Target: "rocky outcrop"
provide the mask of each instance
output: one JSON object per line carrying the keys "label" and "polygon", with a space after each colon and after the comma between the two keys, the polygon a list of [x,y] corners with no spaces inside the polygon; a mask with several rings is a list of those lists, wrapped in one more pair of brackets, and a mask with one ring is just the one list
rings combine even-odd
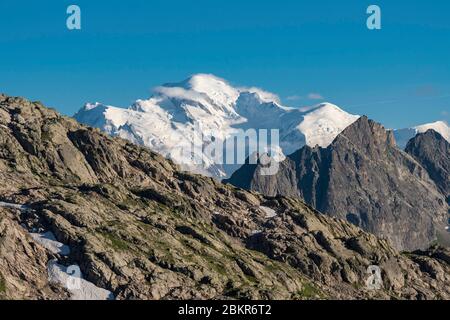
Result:
{"label": "rocky outcrop", "polygon": [[[59,241],[71,247],[69,256],[60,259],[63,264],[78,264],[87,280],[99,287],[111,291],[117,299],[197,299],[240,298],[259,299],[384,298],[427,299],[450,298],[449,278],[450,270],[449,251],[438,247],[410,254],[399,253],[386,240],[380,239],[344,221],[322,215],[299,200],[280,197],[268,197],[219,183],[211,178],[181,172],[173,163],[146,149],[117,138],[110,138],[96,130],[85,127],[42,106],[23,99],[0,95],[0,201],[27,205],[20,210],[10,204],[0,208],[0,294],[2,298],[63,299],[68,297],[68,292],[47,282],[45,268],[54,255],[33,240],[28,234],[29,230],[51,231]],[[377,264],[382,270],[383,286],[378,290],[370,290],[365,286],[368,266]]]}
{"label": "rocky outcrop", "polygon": [[[301,198],[321,212],[346,220],[380,237],[387,238],[400,250],[412,250],[426,247],[436,239],[438,230],[443,230],[447,211],[445,199],[429,176],[426,169],[410,156],[396,147],[392,132],[365,117],[361,118],[347,128],[326,149],[305,147],[291,155],[281,164],[278,173],[272,176],[263,176],[259,174],[260,167],[246,165],[236,172],[228,182],[240,187],[248,188],[270,196],[281,195],[296,196]],[[244,182],[242,177],[251,177]]]}

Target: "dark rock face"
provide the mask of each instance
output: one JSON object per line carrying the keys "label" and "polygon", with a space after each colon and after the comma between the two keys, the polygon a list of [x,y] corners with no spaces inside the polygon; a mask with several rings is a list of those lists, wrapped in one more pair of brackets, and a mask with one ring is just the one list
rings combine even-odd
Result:
{"label": "dark rock face", "polygon": [[427,132],[419,134],[409,141],[405,150],[409,154],[417,160],[427,171],[430,177],[436,184],[441,192],[446,196],[449,202],[450,190],[450,143],[445,140],[440,134],[433,130],[428,130]]}
{"label": "dark rock face", "polygon": [[240,187],[246,187],[270,196],[281,195],[297,195],[321,212],[346,220],[378,236],[389,239],[397,249],[409,250],[427,247],[436,237],[436,230],[444,228],[447,206],[444,198],[428,175],[427,170],[411,157],[397,148],[392,132],[386,130],[380,125],[362,116],[361,118],[342,132],[327,149],[305,147],[291,155],[280,165],[280,170],[275,176],[258,176],[258,168],[253,169],[252,181],[238,181],[239,177],[247,176],[248,167],[244,166],[227,181]]}
{"label": "dark rock face", "polygon": [[[117,299],[204,299],[225,298],[272,299],[363,298],[450,299],[450,251],[436,246],[428,250],[407,254],[398,253],[386,240],[376,237],[347,222],[320,214],[298,199],[273,198],[221,184],[210,178],[180,172],[176,165],[153,152],[120,139],[110,138],[96,130],[85,127],[36,103],[0,95],[0,201],[27,205],[28,210],[20,210],[0,203],[0,299],[68,299],[68,292],[47,282],[47,262],[58,256],[48,251],[30,237],[28,230],[52,231],[58,240],[70,246],[71,252],[64,263],[77,263],[87,279],[97,286],[112,291]],[[366,289],[367,268],[375,263],[383,270],[383,289],[374,291]],[[277,213],[267,216],[268,209]],[[281,179],[293,179],[288,175]]]}

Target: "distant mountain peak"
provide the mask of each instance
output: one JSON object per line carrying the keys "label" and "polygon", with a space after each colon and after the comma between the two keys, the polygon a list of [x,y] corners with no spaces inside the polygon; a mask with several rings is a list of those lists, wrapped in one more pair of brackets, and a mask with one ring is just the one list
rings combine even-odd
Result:
{"label": "distant mountain peak", "polygon": [[[173,88],[182,88],[186,90],[196,92],[205,95],[216,103],[230,105],[234,103],[237,99],[239,95],[239,90],[233,87],[225,80],[211,74],[196,74],[179,83],[175,83],[163,85],[162,87]],[[158,90],[162,90],[161,86]]]}
{"label": "distant mountain peak", "polygon": [[450,128],[448,124],[444,121],[437,121],[435,122],[418,126],[415,127],[418,133],[423,133],[431,129],[437,132],[444,138],[448,141],[450,142]]}
{"label": "distant mountain peak", "polygon": [[299,124],[298,129],[305,134],[306,142],[307,145],[312,146],[318,145],[322,147],[326,147],[334,140],[337,135],[359,118],[359,116],[350,114],[344,111],[335,105],[330,103],[321,103],[309,111],[305,112],[303,121]]}
{"label": "distant mountain peak", "polygon": [[378,146],[383,145],[393,147],[396,145],[395,139],[393,133],[385,128],[384,126],[377,122],[370,119],[366,116],[362,116],[346,128],[342,132],[336,139],[350,139],[352,143],[365,148],[372,146]]}
{"label": "distant mountain peak", "polygon": [[83,108],[83,110],[88,111],[98,108],[102,108],[107,107],[104,104],[97,102],[93,103],[86,103]]}
{"label": "distant mountain peak", "polygon": [[201,91],[201,88],[205,86],[209,87],[213,85],[225,87],[223,86],[230,86],[226,80],[212,74],[202,73],[198,73],[190,76],[184,80],[179,82],[172,82],[164,84],[162,86],[171,87],[182,87],[186,89],[190,89],[197,90]]}
{"label": "distant mountain peak", "polygon": [[310,110],[307,112],[312,112],[322,110],[330,112],[335,112],[333,111],[342,112],[346,112],[340,108],[336,105],[332,103],[328,102],[323,102],[319,104],[318,104],[315,106]]}
{"label": "distant mountain peak", "polygon": [[[434,139],[439,141],[443,140],[447,141],[446,140],[442,135],[442,134],[433,129],[429,129],[425,131],[420,133],[415,137],[417,139],[415,140],[421,139],[425,137],[430,137]],[[439,121],[435,123],[444,123],[445,125],[445,122]],[[448,141],[447,142],[448,144]]]}
{"label": "distant mountain peak", "polygon": [[398,147],[404,150],[409,140],[416,136],[417,134],[426,132],[431,129],[437,132],[445,139],[450,143],[450,128],[448,124],[444,121],[438,121],[434,122],[420,125],[414,127],[394,130],[395,135]]}

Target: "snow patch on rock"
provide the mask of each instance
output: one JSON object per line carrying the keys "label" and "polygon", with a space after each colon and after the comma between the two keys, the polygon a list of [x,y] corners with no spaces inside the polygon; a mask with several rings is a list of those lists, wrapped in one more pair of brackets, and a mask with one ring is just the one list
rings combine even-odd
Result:
{"label": "snow patch on rock", "polygon": [[258,207],[266,214],[265,217],[266,218],[272,218],[276,216],[277,216],[277,215],[276,211],[270,208],[263,206]]}
{"label": "snow patch on rock", "polygon": [[58,254],[62,256],[67,256],[70,254],[70,250],[69,246],[65,245],[62,243],[57,241],[56,238],[52,232],[47,232],[43,233],[32,233],[30,234],[33,239],[37,242],[41,244],[42,246],[51,252],[55,254]]}
{"label": "snow patch on rock", "polygon": [[23,211],[30,209],[29,208],[29,207],[25,205],[15,204],[14,203],[2,202],[0,200],[0,207],[2,207],[12,209],[17,209]]}
{"label": "snow patch on rock", "polygon": [[92,283],[83,279],[78,265],[73,265],[68,267],[58,264],[56,260],[51,260],[48,265],[48,270],[49,280],[51,283],[58,284],[67,289],[71,295],[71,300],[114,300],[113,294],[107,290],[96,286]]}

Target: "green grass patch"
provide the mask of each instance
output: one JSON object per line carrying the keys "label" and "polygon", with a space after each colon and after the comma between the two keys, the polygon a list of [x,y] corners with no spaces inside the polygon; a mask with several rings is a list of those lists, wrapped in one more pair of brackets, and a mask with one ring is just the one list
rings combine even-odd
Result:
{"label": "green grass patch", "polygon": [[229,271],[224,267],[224,263],[222,263],[216,259],[212,257],[207,255],[207,256],[202,257],[208,264],[211,268],[219,274],[226,277],[229,277],[230,275]]}
{"label": "green grass patch", "polygon": [[102,236],[108,240],[109,240],[110,244],[113,249],[120,250],[126,250],[130,249],[129,244],[125,241],[120,238],[116,235],[111,233],[101,232]]}
{"label": "green grass patch", "polygon": [[321,292],[319,290],[309,283],[304,283],[303,286],[302,290],[298,292],[299,297],[303,299],[310,299],[321,298],[322,296]]}

